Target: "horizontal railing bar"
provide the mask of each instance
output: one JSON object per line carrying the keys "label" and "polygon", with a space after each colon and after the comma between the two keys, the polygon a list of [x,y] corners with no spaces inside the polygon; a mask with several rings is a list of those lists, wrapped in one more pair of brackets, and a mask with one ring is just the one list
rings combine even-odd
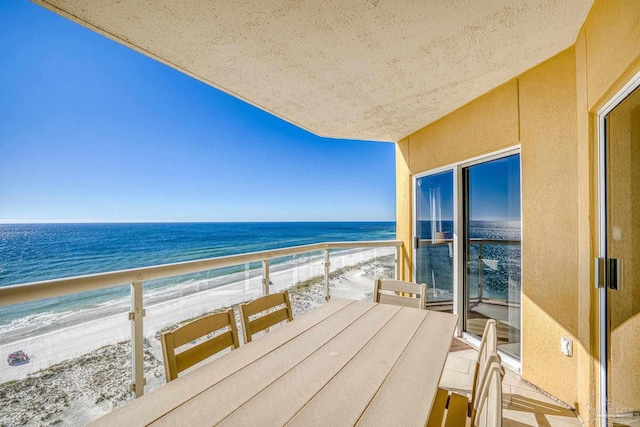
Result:
{"label": "horizontal railing bar", "polygon": [[473,244],[498,244],[515,245],[519,245],[521,242],[521,240],[498,239],[490,239],[476,238],[472,238],[468,240]]}
{"label": "horizontal railing bar", "polygon": [[[472,244],[492,244],[501,245],[499,244],[508,245],[519,245],[521,242],[521,240],[492,239],[491,239],[473,238],[468,240]],[[436,245],[448,243],[452,243],[454,239],[419,239],[419,244],[432,245]]]}
{"label": "horizontal railing bar", "polygon": [[123,285],[136,282],[141,282],[233,266],[299,254],[329,249],[357,248],[397,247],[402,245],[402,241],[396,240],[378,241],[328,242],[227,256],[131,269],[29,283],[0,287],[0,306],[4,306],[71,294]]}

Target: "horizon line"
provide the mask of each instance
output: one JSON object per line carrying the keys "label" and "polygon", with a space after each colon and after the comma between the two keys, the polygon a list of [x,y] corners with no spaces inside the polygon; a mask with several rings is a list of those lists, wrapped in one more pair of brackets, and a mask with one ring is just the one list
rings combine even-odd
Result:
{"label": "horizon line", "polygon": [[160,220],[156,221],[94,221],[96,220],[82,221],[52,220],[4,220],[0,219],[0,225],[36,225],[59,224],[221,224],[244,223],[338,223],[361,222],[396,222],[396,220],[308,220],[258,220],[236,221],[164,221]]}

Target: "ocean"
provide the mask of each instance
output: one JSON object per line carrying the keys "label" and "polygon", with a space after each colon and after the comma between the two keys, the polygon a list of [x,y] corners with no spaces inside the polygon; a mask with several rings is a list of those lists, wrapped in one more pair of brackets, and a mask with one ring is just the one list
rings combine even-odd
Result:
{"label": "ocean", "polygon": [[[296,223],[164,223],[102,224],[0,224],[0,286],[4,286],[134,268],[324,242],[379,240],[395,240],[395,222],[300,222]],[[0,307],[0,336],[26,326],[59,323],[61,317],[110,304],[126,308],[129,300],[129,286],[116,287],[4,307]],[[479,257],[479,245],[473,242],[468,250],[466,279],[470,298],[477,297],[480,277],[485,297],[514,301],[520,298],[521,245],[483,244],[482,258]],[[449,301],[453,299],[453,262],[451,245],[444,243],[422,247],[417,252],[417,281],[429,284],[428,300]],[[520,241],[520,222],[505,222],[473,221],[470,225],[470,238]],[[157,291],[194,282],[200,283],[211,279],[245,271],[246,266],[242,265],[217,270],[146,282],[145,291]],[[431,238],[431,222],[419,222],[418,235],[425,239]],[[453,223],[443,220],[439,226],[446,239],[451,238]],[[260,269],[260,263],[253,263],[250,268]]]}
{"label": "ocean", "polygon": [[[154,223],[50,224],[0,224],[0,286],[4,286],[134,268],[216,257],[324,242],[383,240],[395,240],[395,222],[288,222],[284,223]],[[35,312],[42,322],[42,313],[53,316],[76,309],[128,297],[129,291],[127,286],[112,288],[4,307],[0,307],[0,330],[16,323],[28,322]],[[145,289],[175,285],[177,280],[190,280],[232,273],[245,267],[241,266],[171,279],[160,280],[145,284]]]}

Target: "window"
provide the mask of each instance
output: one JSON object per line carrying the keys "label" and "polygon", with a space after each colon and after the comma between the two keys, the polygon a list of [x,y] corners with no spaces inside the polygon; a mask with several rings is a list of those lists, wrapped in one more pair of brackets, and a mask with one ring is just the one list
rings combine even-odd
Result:
{"label": "window", "polygon": [[495,319],[498,323],[498,346],[518,359],[520,355],[521,283],[521,259],[520,160],[519,155],[512,155],[463,168],[464,208],[464,253],[465,257],[464,292],[464,330],[481,337],[487,319]]}
{"label": "window", "polygon": [[520,187],[520,157],[518,151],[512,150],[502,154],[452,166],[440,171],[419,175],[414,179],[415,232],[414,257],[415,281],[428,284],[427,303],[429,309],[451,311],[461,316],[463,332],[480,337],[487,319],[494,318],[498,323],[498,343],[501,350],[517,359],[520,357],[521,301],[521,224]]}

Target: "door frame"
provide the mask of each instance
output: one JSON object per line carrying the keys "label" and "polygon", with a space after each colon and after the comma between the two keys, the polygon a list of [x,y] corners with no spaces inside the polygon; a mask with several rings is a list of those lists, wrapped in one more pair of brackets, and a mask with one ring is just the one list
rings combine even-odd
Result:
{"label": "door frame", "polygon": [[[606,134],[605,117],[624,101],[627,97],[640,88],[640,71],[629,81],[596,113],[596,131],[597,175],[598,197],[597,202],[598,220],[598,257],[607,258],[607,215],[606,146]],[[608,371],[609,341],[608,316],[608,290],[606,285],[601,287],[599,279],[596,275],[594,282],[598,292],[598,307],[599,379],[598,410],[599,426],[604,427],[608,426]],[[598,271],[594,267],[594,272]]]}
{"label": "door frame", "polygon": [[[454,208],[453,213],[453,256],[455,263],[453,270],[453,312],[458,315],[458,322],[456,328],[455,335],[468,341],[477,347],[480,342],[479,338],[464,331],[466,311],[464,305],[464,265],[459,261],[464,251],[464,216],[463,183],[462,170],[468,167],[516,154],[520,156],[520,168],[521,180],[520,203],[522,207],[522,163],[521,144],[511,146],[484,154],[431,169],[412,175],[412,223],[411,227],[412,231],[411,241],[412,249],[412,259],[411,280],[416,281],[417,273],[417,252],[414,244],[417,233],[417,200],[416,196],[417,180],[423,177],[449,171],[453,173]],[[520,372],[524,355],[522,353],[519,360],[504,352],[500,352],[504,363],[516,372]],[[520,329],[522,335],[523,317],[521,312]],[[522,225],[523,212],[521,207],[521,227]],[[523,283],[521,274],[521,288]]]}

